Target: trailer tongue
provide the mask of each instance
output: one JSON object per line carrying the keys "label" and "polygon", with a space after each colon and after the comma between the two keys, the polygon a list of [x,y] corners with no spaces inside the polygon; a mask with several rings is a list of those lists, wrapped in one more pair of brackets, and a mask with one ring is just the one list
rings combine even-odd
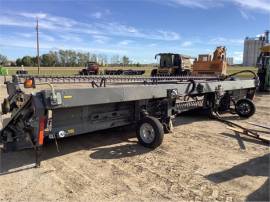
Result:
{"label": "trailer tongue", "polygon": [[[2,129],[0,135],[0,143],[2,143],[4,151],[12,151],[30,147],[35,149],[37,155],[36,164],[40,165],[40,159],[41,149],[44,143],[44,138],[57,139],[111,128],[133,124],[137,125],[136,131],[138,140],[144,147],[155,148],[162,144],[164,133],[170,131],[172,126],[171,121],[175,115],[183,111],[201,107],[206,108],[210,108],[215,111],[231,111],[231,105],[235,105],[235,110],[240,116],[247,117],[252,116],[255,111],[254,105],[251,101],[255,92],[257,81],[256,79],[243,80],[221,80],[217,78],[178,78],[170,79],[151,77],[153,78],[132,80],[132,77],[123,79],[119,77],[102,80],[100,77],[87,77],[87,82],[92,84],[92,87],[81,89],[63,89],[57,90],[50,84],[51,90],[42,90],[30,95],[23,92],[19,86],[19,82],[24,82],[26,88],[35,85],[49,84],[44,82],[49,78],[38,78],[14,77],[12,82],[7,82],[7,88],[9,96],[2,105],[2,109],[3,113],[11,113],[11,119]],[[77,77],[75,81],[82,81],[82,77]],[[58,78],[58,82],[62,79]]]}

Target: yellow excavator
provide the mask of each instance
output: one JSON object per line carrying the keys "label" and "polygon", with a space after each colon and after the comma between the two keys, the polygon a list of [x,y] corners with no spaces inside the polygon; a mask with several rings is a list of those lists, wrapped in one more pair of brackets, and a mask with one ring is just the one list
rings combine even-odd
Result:
{"label": "yellow excavator", "polygon": [[215,49],[213,56],[213,60],[211,54],[202,54],[197,57],[199,58],[195,60],[193,64],[193,74],[196,75],[218,75],[218,76],[227,74],[227,70],[226,53],[226,49],[224,46],[220,46]]}
{"label": "yellow excavator", "polygon": [[266,45],[261,48],[261,53],[259,57],[258,58],[257,62],[258,74],[257,72],[260,81],[259,88],[260,91],[266,91],[270,92],[270,44]]}
{"label": "yellow excavator", "polygon": [[[211,54],[201,54],[196,58],[189,56],[181,54],[171,53],[160,53],[155,56],[155,59],[158,59],[159,63],[157,68],[153,69],[150,76],[177,76],[200,75],[214,75],[219,76],[228,74],[227,73],[226,50],[225,46],[220,46],[215,49],[213,56],[213,60]],[[192,63],[192,60],[196,60]]]}

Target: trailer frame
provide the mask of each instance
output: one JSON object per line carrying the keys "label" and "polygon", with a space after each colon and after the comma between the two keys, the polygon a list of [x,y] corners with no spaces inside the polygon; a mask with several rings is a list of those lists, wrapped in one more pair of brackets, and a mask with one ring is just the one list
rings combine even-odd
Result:
{"label": "trailer frame", "polygon": [[[4,151],[12,151],[27,148],[34,148],[36,152],[36,165],[40,166],[42,147],[46,138],[57,140],[61,138],[117,127],[133,124],[137,125],[137,136],[140,143],[144,146],[152,148],[156,148],[162,143],[164,134],[171,130],[171,120],[178,114],[184,111],[201,107],[218,111],[225,99],[227,103],[223,106],[222,111],[230,111],[232,104],[243,99],[253,99],[257,85],[257,79],[237,80],[188,79],[184,80],[165,80],[159,79],[157,82],[147,83],[143,80],[134,82],[114,82],[82,89],[55,89],[51,83],[51,90],[43,90],[33,94],[28,94],[24,93],[20,85],[21,80],[17,78],[10,82],[6,82],[9,97],[5,99],[2,108],[7,113],[11,113],[11,119],[2,129],[0,133],[0,143],[2,143]],[[37,85],[47,84],[41,82]],[[32,80],[33,85],[36,82]]]}

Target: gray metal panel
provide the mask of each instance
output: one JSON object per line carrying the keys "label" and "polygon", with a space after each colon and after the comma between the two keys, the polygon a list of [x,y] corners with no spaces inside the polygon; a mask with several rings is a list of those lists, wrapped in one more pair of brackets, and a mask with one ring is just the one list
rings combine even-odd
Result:
{"label": "gray metal panel", "polygon": [[104,129],[116,127],[126,125],[133,123],[135,119],[134,110],[135,109],[134,102],[124,102],[120,103],[113,103],[102,105],[94,105],[81,107],[61,108],[52,110],[52,131],[49,133],[58,134],[60,130],[65,132],[67,136],[86,133]]}
{"label": "gray metal panel", "polygon": [[[113,103],[117,102],[142,100],[147,99],[158,98],[162,98],[167,97],[167,90],[172,89],[177,89],[180,95],[186,95],[188,86],[191,85],[187,82],[183,82],[176,84],[171,84],[149,85],[115,86],[95,88],[81,89],[72,89],[56,90],[56,92],[60,92],[62,96],[63,104],[58,106],[51,106],[47,103],[48,108],[74,107],[91,105],[100,104]],[[243,89],[255,88],[255,80],[238,80],[236,81],[200,81],[196,81],[204,86],[204,93],[214,92],[220,85],[224,91]],[[48,101],[52,91],[44,91],[47,101]],[[191,94],[199,94],[196,90]]]}

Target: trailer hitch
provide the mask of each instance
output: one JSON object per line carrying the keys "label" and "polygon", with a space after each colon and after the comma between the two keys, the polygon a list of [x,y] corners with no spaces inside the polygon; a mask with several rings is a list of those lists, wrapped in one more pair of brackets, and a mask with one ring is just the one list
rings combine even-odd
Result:
{"label": "trailer hitch", "polygon": [[[229,121],[220,116],[220,114],[218,112],[211,109],[210,108],[211,116],[211,117],[229,126],[229,129],[231,129],[237,132],[240,132],[245,135],[262,141],[268,144],[270,143],[270,141],[267,139],[262,138],[258,133],[252,130],[242,126],[242,125],[235,123],[231,121]],[[236,128],[242,129],[240,130],[242,131],[237,130]]]}

